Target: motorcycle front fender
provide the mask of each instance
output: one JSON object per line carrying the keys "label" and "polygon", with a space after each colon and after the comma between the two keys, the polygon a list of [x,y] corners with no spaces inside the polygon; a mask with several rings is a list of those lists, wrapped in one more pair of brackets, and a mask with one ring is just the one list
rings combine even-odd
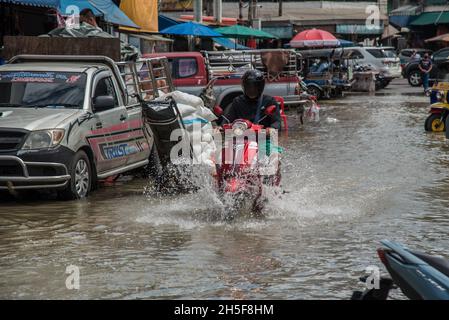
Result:
{"label": "motorcycle front fender", "polygon": [[440,103],[435,103],[431,105],[430,104],[430,108],[429,113],[440,114],[446,112],[446,114],[449,110],[449,104],[438,102]]}

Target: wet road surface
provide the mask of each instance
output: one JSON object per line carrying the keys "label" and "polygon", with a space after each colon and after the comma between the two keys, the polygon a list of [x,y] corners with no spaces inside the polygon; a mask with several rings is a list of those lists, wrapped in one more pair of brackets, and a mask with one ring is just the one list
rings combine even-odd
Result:
{"label": "wet road surface", "polygon": [[[352,95],[340,100],[323,102],[320,122],[299,127],[296,112],[289,112],[290,129],[288,138],[282,138],[281,143],[285,150],[282,169],[284,194],[270,192],[264,218],[241,217],[232,222],[226,222],[216,217],[221,208],[218,199],[207,185],[196,193],[172,196],[160,196],[151,191],[151,181],[136,179],[101,188],[84,201],[62,202],[43,196],[26,201],[0,200],[0,298],[24,299],[134,298],[149,299],[169,298],[296,299],[348,299],[354,289],[361,289],[358,279],[369,265],[381,266],[375,251],[382,239],[396,240],[416,249],[449,256],[448,230],[449,226],[449,145],[442,134],[424,133],[427,97],[414,94],[403,94],[393,88],[384,95]],[[80,268],[80,290],[66,289],[66,268],[71,264]],[[393,298],[402,299],[401,294],[394,294]]]}

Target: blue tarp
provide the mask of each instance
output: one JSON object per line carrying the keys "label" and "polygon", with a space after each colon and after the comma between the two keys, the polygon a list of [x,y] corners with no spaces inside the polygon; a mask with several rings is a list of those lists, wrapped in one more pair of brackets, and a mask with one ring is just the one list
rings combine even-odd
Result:
{"label": "blue tarp", "polygon": [[67,10],[68,6],[70,8],[70,6],[74,6],[78,7],[79,11],[80,11],[87,8],[92,10],[95,15],[100,16],[104,14],[96,8],[87,0],[59,0],[59,4],[58,8],[59,12],[63,15],[70,15],[74,13],[69,10]]}
{"label": "blue tarp", "polygon": [[238,43],[236,47],[236,43],[228,38],[217,37],[212,39],[220,45],[229,49],[247,50],[251,48],[239,44]]}
{"label": "blue tarp", "polygon": [[181,23],[164,15],[160,15],[159,14],[158,19],[159,30],[162,30],[178,24],[180,24]]}
{"label": "blue tarp", "polygon": [[346,40],[342,39],[338,39],[339,43],[340,41],[340,46],[343,47],[350,47],[354,46],[354,42],[353,42]]}
{"label": "blue tarp", "polygon": [[9,3],[18,5],[35,6],[42,7],[57,8],[58,6],[59,0],[0,0],[0,3]]}
{"label": "blue tarp", "polygon": [[137,25],[122,11],[110,0],[88,0],[91,4],[104,14],[104,19],[108,22],[119,25],[123,26],[137,28],[141,28]]}

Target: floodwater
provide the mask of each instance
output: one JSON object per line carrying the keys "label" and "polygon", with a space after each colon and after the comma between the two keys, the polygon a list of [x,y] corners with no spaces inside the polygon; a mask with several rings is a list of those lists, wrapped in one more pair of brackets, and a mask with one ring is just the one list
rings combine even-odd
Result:
{"label": "floodwater", "polygon": [[[172,196],[161,196],[147,190],[152,183],[141,178],[101,188],[84,201],[62,202],[43,196],[27,201],[4,200],[0,202],[0,298],[77,299],[83,298],[116,299],[158,299],[162,298],[187,299],[348,299],[354,289],[363,289],[358,279],[369,265],[382,266],[375,253],[381,239],[396,240],[418,250],[449,256],[449,145],[442,134],[425,133],[423,126],[426,115],[426,96],[396,94],[384,96],[353,95],[340,100],[323,102],[320,122],[299,126],[295,111],[289,113],[290,129],[288,137],[281,140],[285,150],[282,169],[284,193],[270,192],[264,218],[241,217],[229,222],[215,218],[221,204],[207,185],[196,193]],[[80,288],[70,291],[66,286],[66,267],[76,265],[80,272]],[[392,294],[395,299],[404,298],[399,294]]]}

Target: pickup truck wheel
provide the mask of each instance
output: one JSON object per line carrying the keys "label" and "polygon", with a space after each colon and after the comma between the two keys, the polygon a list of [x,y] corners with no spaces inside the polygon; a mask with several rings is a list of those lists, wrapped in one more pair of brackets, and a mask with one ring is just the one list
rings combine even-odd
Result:
{"label": "pickup truck wheel", "polygon": [[445,120],[445,133],[446,139],[449,139],[449,132],[448,128],[449,124],[449,116],[447,116]]}
{"label": "pickup truck wheel", "polygon": [[84,151],[80,150],[75,155],[70,166],[69,170],[71,178],[66,187],[66,189],[62,190],[59,194],[60,198],[66,200],[70,200],[79,199],[87,197],[92,187],[92,170],[89,159],[87,155]]}
{"label": "pickup truck wheel", "polygon": [[316,96],[317,100],[321,99],[322,95],[322,93],[320,89],[314,86],[308,86],[307,88],[307,92],[312,95],[315,96]]}
{"label": "pickup truck wheel", "polygon": [[422,84],[421,73],[417,70],[413,70],[415,71],[410,72],[408,76],[408,81],[410,85],[415,87],[423,85]]}

